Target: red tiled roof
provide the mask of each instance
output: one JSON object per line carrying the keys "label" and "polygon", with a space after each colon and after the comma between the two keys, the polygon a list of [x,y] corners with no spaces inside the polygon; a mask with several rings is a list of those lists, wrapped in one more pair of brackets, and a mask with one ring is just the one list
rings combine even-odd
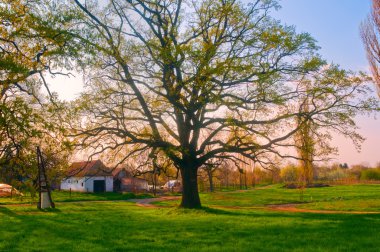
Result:
{"label": "red tiled roof", "polygon": [[24,195],[21,193],[10,185],[6,184],[0,184],[0,197],[4,197],[13,195]]}
{"label": "red tiled roof", "polygon": [[108,168],[99,160],[92,160],[94,161],[90,161],[74,162],[69,168],[67,174],[68,177],[78,177],[105,176],[112,176],[112,171]]}

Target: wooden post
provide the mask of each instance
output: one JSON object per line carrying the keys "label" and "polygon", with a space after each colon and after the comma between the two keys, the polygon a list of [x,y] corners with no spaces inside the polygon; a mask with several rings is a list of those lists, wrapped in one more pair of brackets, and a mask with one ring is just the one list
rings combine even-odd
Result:
{"label": "wooden post", "polygon": [[51,197],[50,188],[47,179],[45,166],[41,152],[39,147],[37,147],[37,154],[38,174],[39,198],[38,205],[37,204],[38,209],[53,208],[55,208],[55,205]]}

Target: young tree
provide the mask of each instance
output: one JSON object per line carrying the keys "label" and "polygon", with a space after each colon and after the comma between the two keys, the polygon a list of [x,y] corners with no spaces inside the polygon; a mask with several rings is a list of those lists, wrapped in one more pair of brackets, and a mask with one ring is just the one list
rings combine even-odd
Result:
{"label": "young tree", "polygon": [[[57,112],[60,106],[55,95],[50,92],[46,79],[47,75],[54,76],[62,74],[62,68],[71,68],[72,57],[77,57],[76,42],[70,34],[70,27],[72,16],[69,12],[62,14],[59,1],[32,0],[4,0],[0,5],[0,145],[0,175],[3,179],[15,181],[35,180],[37,176],[36,161],[36,147],[40,145],[47,161],[47,171],[56,177],[59,169],[63,167],[67,160],[70,150],[59,123],[60,119]],[[48,93],[48,97],[43,96],[41,87]],[[55,102],[54,107],[47,99]]]}
{"label": "young tree", "polygon": [[[197,185],[197,172],[201,166],[216,158],[234,160],[238,154],[254,160],[263,153],[271,152],[281,155],[276,147],[281,146],[300,129],[294,125],[295,118],[327,117],[335,122],[335,107],[355,107],[356,103],[348,98],[362,90],[361,84],[354,88],[350,85],[345,86],[347,99],[343,99],[332,84],[332,90],[319,89],[336,98],[333,104],[323,104],[309,112],[298,111],[293,104],[300,94],[297,87],[290,82],[305,73],[319,69],[324,64],[315,53],[316,43],[307,33],[297,34],[294,28],[282,25],[269,16],[270,10],[278,7],[276,1],[255,1],[248,5],[232,0],[211,0],[193,1],[171,0],[148,1],[138,0],[128,1],[112,0],[102,9],[93,2],[74,1],[81,12],[80,32],[75,35],[87,44],[86,48],[94,50],[88,57],[92,64],[86,68],[88,89],[76,102],[76,111],[81,118],[77,124],[72,126],[76,129],[73,135],[82,136],[83,146],[91,147],[98,152],[122,152],[127,149],[134,153],[154,149],[166,156],[181,173],[183,189],[181,206],[187,208],[197,208],[201,206]],[[364,78],[354,77],[357,83],[362,83]],[[372,110],[373,104],[369,104],[364,109]],[[240,132],[233,137],[227,137],[235,132]]]}
{"label": "young tree", "polygon": [[[297,120],[297,124],[300,129],[295,135],[295,145],[300,163],[300,180],[303,185],[312,184],[314,175],[313,161],[328,161],[332,154],[336,153],[337,149],[331,146],[332,133],[343,135],[351,140],[358,149],[364,138],[356,132],[357,128],[354,120],[355,114],[372,110],[371,108],[378,109],[377,100],[373,97],[367,100],[356,100],[355,105],[351,107],[350,100],[354,101],[360,92],[364,92],[371,93],[370,87],[362,88],[363,82],[371,80],[363,74],[353,75],[353,73],[348,71],[342,70],[337,66],[332,65],[322,69],[318,72],[305,75],[298,83],[300,92],[305,94],[300,96],[299,112],[302,112]],[[321,111],[317,114],[310,116],[313,112],[318,110],[322,106],[329,108],[325,111]],[[346,102],[339,102],[344,100]]]}
{"label": "young tree", "polygon": [[[313,131],[313,126],[310,120],[303,121],[300,117],[298,121],[300,129],[295,135],[295,141],[296,141],[295,145],[297,150],[298,156],[300,159],[300,179],[302,184],[312,184],[313,180],[313,164],[315,152],[315,143]],[[308,101],[304,101],[304,102],[301,106],[301,111],[305,112],[305,113],[309,112],[309,106]]]}
{"label": "young tree", "polygon": [[15,94],[8,96],[8,92],[3,96],[2,102],[3,108],[0,112],[0,121],[5,122],[0,130],[0,178],[8,182],[22,183],[23,181],[30,180],[35,181],[37,176],[36,146],[40,146],[43,153],[46,167],[49,177],[58,179],[60,176],[60,169],[65,168],[72,151],[69,140],[64,136],[65,131],[59,122],[59,117],[50,112],[57,109],[58,103],[52,104],[45,104],[41,107],[39,103],[33,98],[18,90]]}
{"label": "young tree", "polygon": [[222,159],[211,159],[201,167],[205,172],[206,172],[209,184],[209,188],[210,192],[214,192],[214,178],[216,171],[220,169],[221,167],[227,165],[223,162],[224,160]]}

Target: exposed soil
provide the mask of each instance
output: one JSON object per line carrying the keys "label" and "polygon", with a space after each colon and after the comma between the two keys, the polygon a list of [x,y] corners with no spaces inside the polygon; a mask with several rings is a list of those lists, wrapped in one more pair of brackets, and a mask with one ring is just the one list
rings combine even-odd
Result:
{"label": "exposed soil", "polygon": [[15,204],[11,203],[13,204],[0,204],[0,207],[15,206],[32,206],[37,204],[35,202],[34,204],[28,203],[13,203]]}
{"label": "exposed soil", "polygon": [[[238,209],[245,210],[249,209],[273,211],[283,212],[306,213],[334,214],[380,214],[380,211],[351,211],[329,210],[305,209],[297,208],[297,205],[301,204],[296,204],[281,204],[261,206],[227,206],[213,205],[209,205],[209,207],[217,208],[232,209]],[[152,198],[137,199],[121,200],[116,201],[123,201],[134,202],[138,206],[150,208],[168,208],[172,206],[160,206],[151,203],[155,202],[176,200],[180,199],[180,196],[162,196],[164,197]],[[80,201],[76,202],[59,202],[59,204],[70,203],[81,203],[100,202],[98,203],[105,202],[110,202],[108,201]],[[0,205],[0,207],[15,206],[31,206],[31,204],[8,204],[4,205]]]}
{"label": "exposed soil", "polygon": [[[327,210],[305,209],[295,207],[300,204],[279,204],[277,205],[268,205],[263,207],[257,206],[228,206],[210,205],[209,207],[221,208],[228,209],[260,209],[272,211],[290,212],[299,213],[311,213],[334,214],[380,214],[380,212],[370,211],[351,211]],[[136,203],[136,205],[144,207],[157,208],[166,208],[170,206],[159,206],[150,203],[154,202],[174,200],[181,198],[177,196],[167,196],[165,197],[156,198],[138,199],[128,200]]]}
{"label": "exposed soil", "polygon": [[180,199],[180,196],[162,196],[164,197],[154,198],[136,199],[132,199],[128,200],[128,201],[137,203],[136,204],[136,205],[144,207],[155,208],[161,208],[170,207],[168,206],[160,206],[152,204],[154,202],[167,201]]}
{"label": "exposed soil", "polygon": [[305,213],[313,213],[332,214],[380,214],[380,212],[370,211],[351,211],[331,210],[325,210],[309,209],[305,209],[297,208],[296,206],[300,204],[280,204],[278,205],[267,205],[266,208],[267,210],[278,211],[286,212]]}
{"label": "exposed soil", "polygon": [[[330,187],[330,185],[321,183],[313,183],[315,184],[310,184],[306,185],[306,188],[317,188],[326,187]],[[290,184],[286,184],[282,187],[284,188],[291,189],[299,189],[302,187],[298,184],[294,183],[288,183]]]}

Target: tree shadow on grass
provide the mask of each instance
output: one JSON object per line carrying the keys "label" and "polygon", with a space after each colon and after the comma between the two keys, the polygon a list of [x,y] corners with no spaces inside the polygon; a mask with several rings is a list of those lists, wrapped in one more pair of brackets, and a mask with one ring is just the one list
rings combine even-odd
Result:
{"label": "tree shadow on grass", "polygon": [[371,218],[380,220],[380,214],[372,214],[338,213],[328,213],[296,212],[280,211],[268,209],[264,207],[259,207],[249,208],[239,207],[213,206],[203,206],[198,209],[191,209],[173,208],[172,211],[174,213],[186,214],[190,213],[208,214],[226,216],[257,217],[280,218],[301,218],[307,220],[340,220],[349,221],[353,219],[361,220]]}
{"label": "tree shadow on grass", "polygon": [[[9,208],[0,206],[0,222],[2,226],[0,230],[0,237],[5,238],[0,240],[0,251],[21,251],[28,250],[29,245],[39,243],[39,247],[38,251],[60,251],[64,248],[69,251],[78,250],[74,242],[80,237],[85,244],[91,245],[94,241],[93,236],[89,235],[85,238],[83,230],[76,231],[77,227],[81,225],[86,225],[86,220],[83,216],[77,217],[75,212],[68,215],[65,209],[61,210],[56,208],[42,209],[37,209],[37,207],[20,207],[20,206]],[[8,217],[1,221],[1,214]],[[106,250],[107,246],[100,246],[102,250]],[[87,230],[90,234],[92,232]],[[109,246],[111,244],[105,243]],[[41,240],[39,239],[45,237]]]}
{"label": "tree shadow on grass", "polygon": [[[250,251],[256,250],[265,251],[378,251],[380,240],[375,238],[380,234],[380,214],[338,214],[287,212],[271,211],[264,209],[221,209],[217,207],[203,207],[199,209],[191,209],[173,210],[173,213],[179,215],[171,217],[175,222],[176,218],[183,219],[180,223],[177,232],[179,237],[182,229],[190,233],[198,239],[196,246],[203,249],[207,248],[207,251],[213,251],[208,247],[212,245],[215,251],[231,251],[235,250]],[[175,240],[179,245],[188,241]],[[192,215],[199,215],[199,219]]]}
{"label": "tree shadow on grass", "polygon": [[48,208],[44,209],[37,209],[41,212],[60,212],[62,211],[58,208]]}
{"label": "tree shadow on grass", "polygon": [[[263,209],[259,208],[230,208],[223,206],[217,207],[219,206],[202,206],[201,208],[195,209],[186,209],[178,207],[174,207],[170,209],[168,213],[171,214],[184,214],[182,215],[191,214],[205,214],[225,216],[232,216],[241,217],[245,216],[248,217],[263,216],[263,215],[272,217],[275,216],[282,216],[282,213],[275,212],[271,212],[263,211]],[[284,216],[288,216],[287,213],[284,213]]]}
{"label": "tree shadow on grass", "polygon": [[[36,216],[24,215],[25,212],[19,213],[20,222],[11,222],[7,229],[11,232],[7,241],[3,248],[19,249],[21,251],[36,241],[40,242],[41,251],[62,250],[69,250],[81,251],[98,250],[163,251],[177,251],[185,248],[191,251],[250,251],[254,250],[263,251],[320,251],[324,250],[343,251],[354,251],[375,250],[380,244],[380,240],[373,237],[378,236],[380,229],[380,215],[323,214],[317,213],[293,213],[252,209],[222,209],[215,207],[204,207],[200,209],[149,209],[143,210],[133,207],[120,210],[114,205],[106,206],[102,204],[96,205],[89,210],[85,208],[75,209],[73,205],[62,209],[62,214],[49,214]],[[11,209],[0,208],[0,213],[13,214]],[[39,210],[30,208],[24,211],[37,212]],[[35,239],[39,236],[45,237],[42,242]],[[45,212],[58,212],[52,209]]]}
{"label": "tree shadow on grass", "polygon": [[60,209],[54,208],[41,209],[33,208],[26,208],[20,207],[20,211],[17,211],[16,208],[12,210],[5,206],[0,206],[0,213],[4,214],[11,217],[20,217],[26,215],[39,215],[45,213],[60,213],[61,211]]}
{"label": "tree shadow on grass", "polygon": [[0,206],[0,213],[7,215],[11,217],[16,217],[18,216],[15,212],[11,210],[6,207]]}
{"label": "tree shadow on grass", "polygon": [[250,211],[238,209],[227,210],[219,208],[209,207],[205,207],[205,206],[198,210],[203,211],[206,213],[218,215],[238,216],[251,216],[258,213],[256,212],[258,211]]}

